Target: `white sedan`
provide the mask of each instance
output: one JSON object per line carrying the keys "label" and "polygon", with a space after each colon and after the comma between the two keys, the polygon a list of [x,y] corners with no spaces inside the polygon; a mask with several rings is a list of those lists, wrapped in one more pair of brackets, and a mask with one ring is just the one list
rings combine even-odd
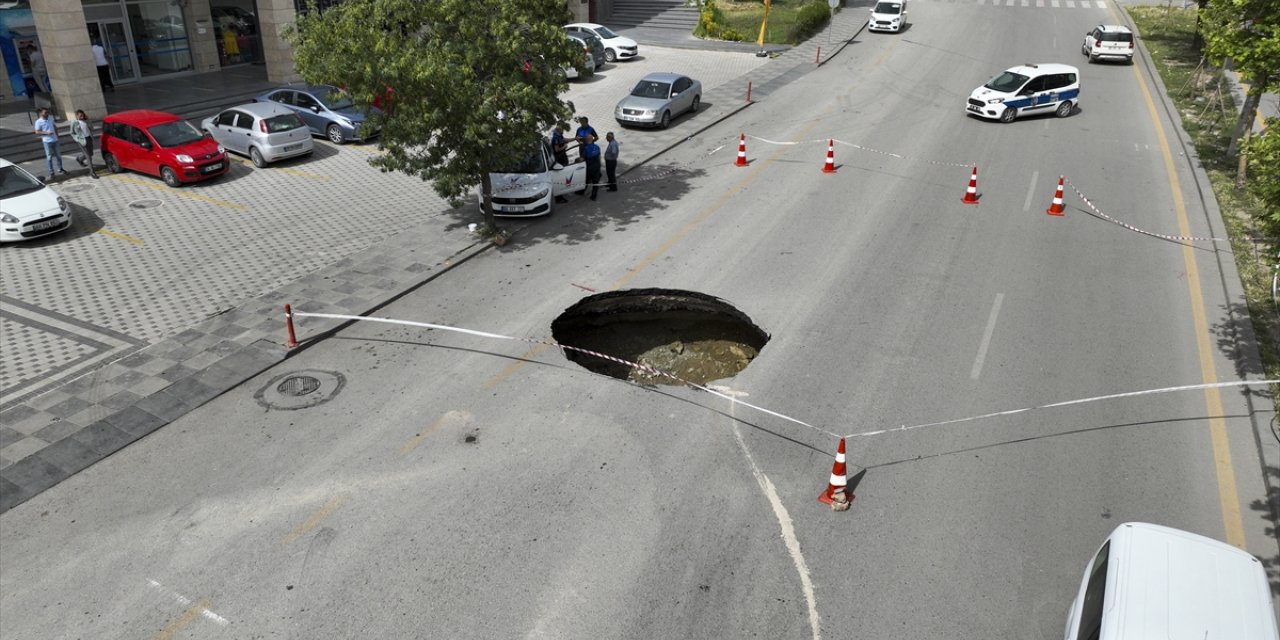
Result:
{"label": "white sedan", "polygon": [[638,53],[638,45],[634,40],[617,34],[605,26],[593,23],[571,23],[564,27],[570,34],[579,33],[588,33],[599,37],[605,46],[605,60],[610,63],[635,57]]}
{"label": "white sedan", "polygon": [[70,205],[51,188],[42,181],[16,165],[0,158],[0,242],[11,242],[35,238],[67,229],[72,225],[72,213]]}

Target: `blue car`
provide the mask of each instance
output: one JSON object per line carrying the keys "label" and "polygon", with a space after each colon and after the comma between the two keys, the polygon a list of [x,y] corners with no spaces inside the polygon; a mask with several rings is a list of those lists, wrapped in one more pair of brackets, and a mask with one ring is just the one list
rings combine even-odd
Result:
{"label": "blue car", "polygon": [[[258,96],[254,101],[279,103],[295,111],[304,121],[313,135],[326,137],[335,144],[342,144],[347,141],[361,141],[376,135],[377,131],[366,125],[366,112],[355,105],[347,94],[336,87],[325,85],[285,85],[271,90]],[[370,113],[381,113],[378,109],[369,106]]]}

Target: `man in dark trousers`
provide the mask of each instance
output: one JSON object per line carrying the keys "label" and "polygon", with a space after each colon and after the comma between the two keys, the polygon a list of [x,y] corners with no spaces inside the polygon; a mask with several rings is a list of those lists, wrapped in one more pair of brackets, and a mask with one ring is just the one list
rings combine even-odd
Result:
{"label": "man in dark trousers", "polygon": [[603,154],[608,185],[608,191],[617,191],[617,182],[616,173],[618,161],[619,149],[619,142],[616,140],[613,132],[608,132],[606,135],[607,144]]}
{"label": "man in dark trousers", "polygon": [[575,139],[579,145],[579,158],[586,158],[582,148],[586,143],[588,135],[598,140],[599,137],[596,131],[589,123],[587,117],[583,116],[578,119],[580,125],[575,132]]}
{"label": "man in dark trousers", "polygon": [[599,147],[596,143],[596,136],[589,134],[585,138],[586,142],[582,148],[583,156],[585,160],[587,170],[586,175],[587,186],[591,188],[590,200],[596,200],[601,176],[601,151]]}

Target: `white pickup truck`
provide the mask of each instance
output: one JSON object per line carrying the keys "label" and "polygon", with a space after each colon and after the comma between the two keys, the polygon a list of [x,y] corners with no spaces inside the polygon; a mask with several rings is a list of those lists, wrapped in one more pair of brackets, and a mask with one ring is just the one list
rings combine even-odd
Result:
{"label": "white pickup truck", "polygon": [[[501,217],[531,217],[551,214],[555,198],[573,192],[583,191],[586,187],[586,165],[580,161],[564,167],[556,163],[549,141],[544,138],[540,146],[515,166],[505,171],[494,172],[490,174],[494,215]],[[479,205],[483,210],[483,193]]]}

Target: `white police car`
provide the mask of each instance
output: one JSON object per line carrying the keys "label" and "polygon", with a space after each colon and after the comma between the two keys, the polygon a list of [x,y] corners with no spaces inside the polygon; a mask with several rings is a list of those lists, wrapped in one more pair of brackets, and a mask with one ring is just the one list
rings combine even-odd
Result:
{"label": "white police car", "polygon": [[966,110],[968,114],[983,118],[1010,122],[1020,116],[1044,113],[1052,113],[1058,117],[1068,117],[1079,103],[1080,86],[1078,69],[1069,65],[1052,63],[1026,64],[1010,68],[973,91],[967,101]]}

